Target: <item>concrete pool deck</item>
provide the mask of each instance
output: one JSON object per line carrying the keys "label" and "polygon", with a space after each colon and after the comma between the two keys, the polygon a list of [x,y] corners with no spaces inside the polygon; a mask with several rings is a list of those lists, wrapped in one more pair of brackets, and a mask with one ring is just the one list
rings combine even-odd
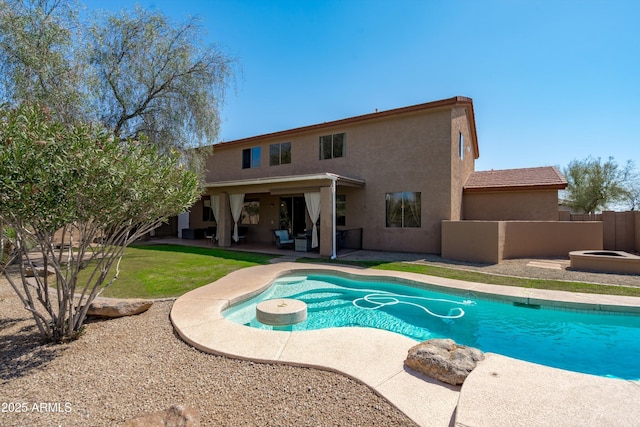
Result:
{"label": "concrete pool deck", "polygon": [[640,383],[569,372],[489,353],[467,379],[462,387],[449,386],[406,369],[403,364],[409,350],[416,342],[406,337],[386,331],[366,328],[344,328],[297,332],[259,330],[234,323],[225,319],[220,312],[230,305],[245,300],[267,288],[274,279],[283,274],[323,270],[373,277],[393,277],[472,292],[504,295],[513,300],[528,303],[544,300],[560,305],[580,303],[598,309],[605,305],[610,309],[640,312],[640,298],[582,294],[481,284],[394,271],[373,270],[351,267],[283,262],[238,270],[206,286],[194,290],[177,299],[171,311],[171,322],[182,339],[204,352],[261,362],[289,364],[323,369],[341,373],[365,384],[403,412],[418,424],[423,426],[570,425],[634,425],[640,418]]}

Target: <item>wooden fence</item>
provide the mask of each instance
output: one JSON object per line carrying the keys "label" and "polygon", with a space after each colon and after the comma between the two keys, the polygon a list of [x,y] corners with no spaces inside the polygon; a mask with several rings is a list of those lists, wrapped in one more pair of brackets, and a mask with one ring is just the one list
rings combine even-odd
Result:
{"label": "wooden fence", "polygon": [[571,213],[570,216],[570,221],[602,221],[603,219],[602,214],[575,214]]}
{"label": "wooden fence", "polygon": [[616,250],[640,253],[640,211],[629,211],[623,212],[605,211],[600,214],[575,214],[561,211],[559,214],[561,221],[592,222],[602,222],[603,226],[603,249],[612,250]]}

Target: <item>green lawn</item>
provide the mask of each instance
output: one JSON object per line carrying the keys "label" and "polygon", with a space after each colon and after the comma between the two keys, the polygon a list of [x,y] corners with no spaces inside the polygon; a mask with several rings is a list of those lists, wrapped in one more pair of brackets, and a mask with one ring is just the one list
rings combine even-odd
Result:
{"label": "green lawn", "polygon": [[[640,296],[640,287],[617,286],[555,280],[533,279],[503,276],[423,264],[418,264],[398,262],[366,261],[341,261],[337,260],[331,262],[339,264],[355,265],[361,267],[385,270],[399,271],[415,273],[473,282],[529,288],[557,290],[574,292],[629,296]],[[300,259],[299,262],[319,262],[328,263],[328,260],[308,259]]]}
{"label": "green lawn", "polygon": [[179,296],[191,290],[212,282],[238,269],[257,265],[268,264],[273,255],[267,255],[243,252],[236,252],[213,248],[204,248],[173,245],[147,245],[128,247],[120,265],[120,273],[118,279],[101,295],[108,297],[131,298],[155,298]]}
{"label": "green lawn", "polygon": [[[146,245],[126,248],[120,267],[120,277],[101,295],[111,297],[130,298],[134,297],[145,298],[175,297],[212,282],[236,270],[251,266],[267,264],[275,256],[253,253],[229,251],[224,249],[192,247],[173,245]],[[355,265],[368,268],[409,272],[474,282],[531,288],[560,290],[574,292],[635,296],[640,296],[640,288],[602,285],[576,282],[508,277],[430,265],[397,262],[367,261],[348,262],[339,260],[331,261],[324,259],[302,259],[298,261],[309,263],[317,262]]]}

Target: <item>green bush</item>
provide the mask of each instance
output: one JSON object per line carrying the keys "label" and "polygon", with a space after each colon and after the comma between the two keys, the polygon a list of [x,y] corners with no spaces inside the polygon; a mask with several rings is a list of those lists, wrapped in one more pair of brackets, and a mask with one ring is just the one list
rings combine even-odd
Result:
{"label": "green bush", "polygon": [[[197,176],[181,166],[181,157],[177,151],[161,152],[154,146],[143,142],[118,140],[102,127],[83,123],[67,125],[53,119],[46,110],[35,105],[22,105],[17,109],[0,109],[0,222],[13,229],[15,249],[20,260],[20,268],[34,268],[34,256],[42,257],[43,267],[56,271],[54,276],[34,277],[35,286],[18,286],[2,269],[25,306],[32,314],[40,331],[46,339],[57,341],[72,338],[81,330],[89,303],[117,278],[117,265],[126,246],[167,219],[189,208],[200,194]],[[89,279],[78,282],[78,272],[95,259]],[[62,238],[61,242],[53,241],[56,231]],[[36,242],[33,251],[30,242]],[[75,292],[82,296],[74,299]]]}

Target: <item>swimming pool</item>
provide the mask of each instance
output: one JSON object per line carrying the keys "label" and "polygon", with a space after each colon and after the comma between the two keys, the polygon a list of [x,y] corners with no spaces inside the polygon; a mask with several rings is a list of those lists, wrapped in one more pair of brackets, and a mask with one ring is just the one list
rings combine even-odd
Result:
{"label": "swimming pool", "polygon": [[357,326],[384,329],[404,335],[418,341],[434,338],[449,337],[459,343],[527,361],[578,372],[636,380],[640,379],[640,365],[636,362],[640,349],[640,315],[561,309],[535,305],[524,305],[491,300],[468,292],[448,294],[433,289],[395,284],[388,281],[363,281],[335,275],[315,274],[281,276],[264,292],[223,312],[226,318],[237,323],[261,329],[274,329],[270,326],[261,324],[255,318],[255,307],[261,301],[276,298],[295,298],[308,304],[308,320],[286,328],[296,331],[337,327]]}

